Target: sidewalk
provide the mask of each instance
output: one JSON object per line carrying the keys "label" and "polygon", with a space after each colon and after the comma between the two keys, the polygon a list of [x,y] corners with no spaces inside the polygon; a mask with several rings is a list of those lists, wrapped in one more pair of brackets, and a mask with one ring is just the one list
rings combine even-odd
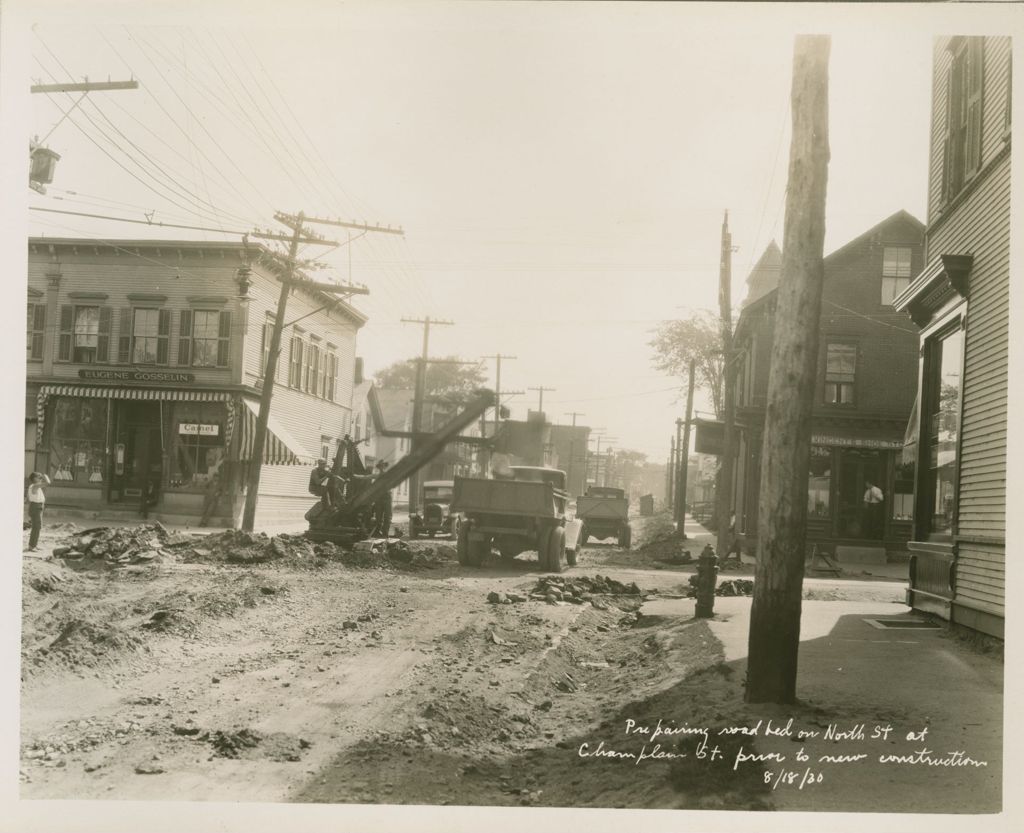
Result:
{"label": "sidewalk", "polygon": [[[909,626],[926,618],[881,597],[876,601],[802,601],[802,609],[796,706],[743,704],[725,717],[750,725],[761,718],[782,727],[793,717],[793,736],[800,728],[815,731],[815,737],[765,736],[763,732],[753,741],[759,754],[774,753],[785,756],[785,767],[803,774],[805,766],[823,775],[822,782],[802,788],[782,786],[770,794],[777,810],[958,813],[998,811],[1001,805],[1003,696],[1003,663],[1001,658],[979,652],[950,637],[945,628],[923,629]],[[746,676],[751,598],[718,597],[708,626],[720,643],[738,690]],[[975,766],[879,762],[880,755],[912,756],[923,748],[936,760],[960,752],[985,765]],[[694,599],[660,600],[645,603],[642,613],[693,622]],[[865,738],[827,738],[830,724],[845,733],[862,724]],[[835,764],[827,756],[865,753],[863,760]],[[885,738],[871,738],[875,726],[892,728]],[[897,630],[878,626],[879,620],[902,625]],[[809,757],[797,764],[797,749]]]}

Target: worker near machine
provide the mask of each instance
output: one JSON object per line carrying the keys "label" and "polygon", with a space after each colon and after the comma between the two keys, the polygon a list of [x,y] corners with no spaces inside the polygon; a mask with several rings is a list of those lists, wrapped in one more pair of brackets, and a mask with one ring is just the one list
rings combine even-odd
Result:
{"label": "worker near machine", "polygon": [[314,469],[311,473],[309,483],[309,492],[314,495],[320,497],[325,506],[331,506],[331,498],[329,486],[332,474],[326,467],[327,462],[325,458],[319,458]]}
{"label": "worker near machine", "polygon": [[[373,516],[375,520],[374,535],[380,537],[389,537],[392,518],[392,496],[390,490],[386,490],[382,495],[375,500],[373,507]],[[376,465],[377,477],[381,477],[390,465],[385,461],[381,460]]]}

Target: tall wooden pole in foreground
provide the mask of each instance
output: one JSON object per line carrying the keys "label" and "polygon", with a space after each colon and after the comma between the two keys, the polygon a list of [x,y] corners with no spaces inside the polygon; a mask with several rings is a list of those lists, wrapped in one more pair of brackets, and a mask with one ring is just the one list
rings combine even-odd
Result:
{"label": "tall wooden pole in foreground", "polygon": [[748,666],[745,698],[747,702],[791,703],[795,702],[806,535],[807,495],[812,410],[819,340],[828,159],[828,67],[830,40],[828,36],[798,36],[795,41],[792,87],[792,133],[783,250],[766,411],[759,507],[757,560],[749,636]]}

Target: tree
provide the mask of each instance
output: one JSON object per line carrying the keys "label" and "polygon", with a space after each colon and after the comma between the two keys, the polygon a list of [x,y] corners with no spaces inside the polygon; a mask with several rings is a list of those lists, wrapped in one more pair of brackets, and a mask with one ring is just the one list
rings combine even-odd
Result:
{"label": "tree", "polygon": [[811,427],[819,339],[828,162],[828,63],[831,40],[826,36],[798,36],[795,41],[792,87],[792,133],[785,216],[783,256],[777,306],[775,335],[771,357],[759,503],[757,559],[748,643],[748,663],[745,699],[752,703],[795,703],[806,536]]}
{"label": "tree", "polygon": [[654,350],[654,365],[659,371],[686,381],[690,360],[695,361],[695,384],[710,394],[716,418],[721,416],[723,402],[723,360],[720,319],[711,312],[702,311],[687,319],[662,322],[655,332],[655,337],[648,343]]}
{"label": "tree", "polygon": [[[458,357],[448,356],[438,363],[428,362],[425,380],[425,391],[427,396],[441,397],[458,401],[466,399],[475,390],[486,385],[486,372],[481,364],[457,364],[452,362],[460,361]],[[411,359],[395,362],[379,371],[374,378],[376,385],[382,388],[414,390],[418,359]]]}

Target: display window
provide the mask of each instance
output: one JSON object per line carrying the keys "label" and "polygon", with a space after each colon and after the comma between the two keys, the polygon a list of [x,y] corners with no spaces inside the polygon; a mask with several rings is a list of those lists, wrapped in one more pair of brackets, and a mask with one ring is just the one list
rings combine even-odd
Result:
{"label": "display window", "polygon": [[109,404],[106,400],[65,397],[55,397],[52,404],[53,412],[50,431],[48,473],[54,485],[66,484],[102,486],[107,472],[106,444]]}
{"label": "display window", "polygon": [[183,402],[175,403],[171,424],[170,451],[170,471],[168,488],[185,490],[205,488],[220,471],[226,455],[225,437],[226,407],[224,403]]}

